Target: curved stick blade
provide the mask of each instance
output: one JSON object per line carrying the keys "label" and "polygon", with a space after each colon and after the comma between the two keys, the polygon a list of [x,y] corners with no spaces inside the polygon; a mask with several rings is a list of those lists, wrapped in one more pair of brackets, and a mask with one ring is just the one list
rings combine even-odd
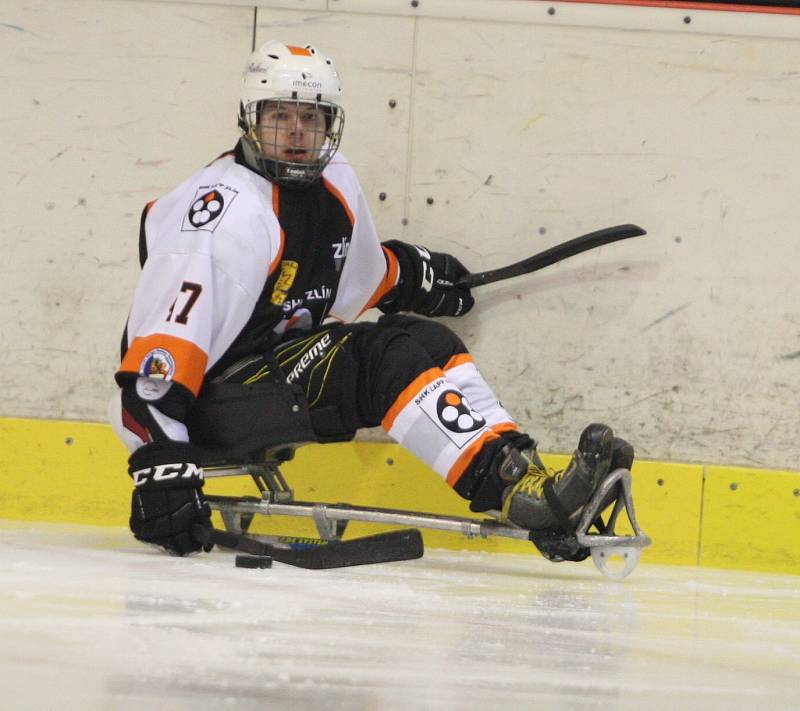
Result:
{"label": "curved stick blade", "polygon": [[511,278],[536,271],[583,252],[618,241],[644,235],[647,232],[636,224],[624,224],[606,228],[589,233],[552,247],[526,259],[497,269],[468,274],[458,281],[458,285],[471,288]]}

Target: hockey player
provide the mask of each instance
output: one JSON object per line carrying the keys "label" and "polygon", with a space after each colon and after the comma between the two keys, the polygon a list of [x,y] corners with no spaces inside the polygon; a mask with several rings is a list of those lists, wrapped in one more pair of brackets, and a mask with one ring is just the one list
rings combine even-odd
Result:
{"label": "hockey player", "polygon": [[[331,59],[311,46],[291,46],[273,40],[253,53],[244,70],[238,119],[241,136],[237,145],[144,209],[140,233],[141,274],[122,343],[123,356],[116,378],[121,391],[112,402],[111,422],[131,453],[128,470],[134,482],[130,526],[136,538],[182,555],[201,549],[191,533],[193,524],[210,525],[210,511],[203,495],[203,457],[224,417],[196,425],[197,415],[214,384],[234,385],[243,392],[269,380],[301,391],[313,441],[350,440],[358,429],[381,425],[388,435],[428,464],[476,511],[498,510],[501,520],[542,532],[567,530],[611,466],[630,466],[634,451],[603,424],[586,427],[568,467],[557,473],[546,470],[536,452],[536,443],[518,427],[484,380],[461,340],[444,325],[423,317],[462,316],[474,306],[471,293],[456,282],[468,272],[456,257],[395,240],[380,243],[357,176],[338,149],[344,123],[340,78]],[[250,423],[282,419],[282,400],[254,400],[246,418]],[[355,322],[362,313],[376,306],[384,315],[375,322]],[[585,557],[586,550],[551,557]]]}

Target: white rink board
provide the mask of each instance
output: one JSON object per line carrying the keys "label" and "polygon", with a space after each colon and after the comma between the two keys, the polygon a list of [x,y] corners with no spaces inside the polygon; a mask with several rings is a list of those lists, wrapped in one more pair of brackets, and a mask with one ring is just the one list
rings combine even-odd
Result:
{"label": "white rink board", "polygon": [[796,681],[800,665],[800,598],[795,577],[641,565],[623,584],[603,579],[589,562],[580,565],[550,564],[532,552],[531,557],[431,551],[418,561],[315,572],[275,564],[271,570],[235,569],[232,555],[220,552],[183,559],[172,558],[134,542],[127,530],[0,523],[0,565],[5,575],[0,600],[0,679],[5,707],[20,711],[98,711],[255,709],[378,709],[382,711],[498,709],[649,710],[674,709],[796,709]]}
{"label": "white rink board", "polygon": [[[605,29],[466,24],[457,36],[446,31],[447,21],[434,19],[419,26],[408,232],[439,248],[465,255],[463,262],[475,270],[506,264],[577,235],[608,225],[636,222],[650,235],[583,255],[534,276],[488,287],[481,294],[480,308],[455,325],[482,364],[487,363],[504,404],[519,415],[541,441],[556,451],[570,451],[584,423],[605,419],[655,458],[774,464],[798,448],[798,335],[800,292],[793,265],[799,256],[794,191],[800,180],[798,143],[794,139],[800,95],[800,42],[684,34],[621,33]],[[795,468],[794,455],[784,462]]]}
{"label": "white rink board", "polygon": [[119,344],[138,275],[138,235],[140,214],[147,202],[162,195],[231,145],[236,137],[237,78],[252,37],[252,8],[83,0],[4,2],[0,14],[0,58],[3,68],[0,103],[4,107],[0,182],[6,205],[0,225],[0,290],[0,354],[7,367],[0,377],[0,414],[49,418],[67,417],[103,421],[119,356]]}
{"label": "white rink board", "polygon": [[[297,1],[259,7],[255,37],[317,42],[334,53],[348,92],[344,151],[358,167],[383,238],[401,238],[456,252],[475,270],[499,266],[589,230],[621,222],[638,222],[650,236],[600,250],[528,278],[483,289],[475,312],[451,324],[464,336],[502,400],[548,451],[570,451],[583,424],[606,419],[646,457],[794,469],[800,453],[796,407],[799,378],[796,185],[800,184],[800,149],[795,138],[800,88],[800,18],[692,12],[693,24],[676,27],[679,12],[558,3],[553,18],[541,15],[542,2],[466,3],[456,12],[453,2],[422,2],[413,14],[404,3],[339,0],[326,3]],[[137,224],[142,206],[234,143],[237,75],[253,42],[253,7],[239,4],[67,0],[57,3],[10,1],[0,11],[1,100],[5,111],[0,178],[6,209],[0,228],[0,358],[0,416],[104,420],[120,335],[137,274]]]}

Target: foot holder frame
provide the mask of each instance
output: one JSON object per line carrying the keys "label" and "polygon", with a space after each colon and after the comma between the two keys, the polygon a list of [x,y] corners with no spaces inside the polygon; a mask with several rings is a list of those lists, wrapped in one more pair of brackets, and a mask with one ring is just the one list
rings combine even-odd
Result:
{"label": "foot holder frame", "polygon": [[[261,498],[206,495],[210,507],[221,514],[226,530],[236,533],[246,533],[254,515],[275,516],[289,516],[313,519],[322,543],[340,540],[349,521],[357,521],[452,532],[471,538],[501,537],[528,541],[529,530],[492,519],[475,519],[373,507],[295,501],[291,490],[280,472],[277,461],[267,461],[263,463],[231,467],[209,467],[204,471],[207,478],[250,474],[261,492]],[[578,543],[590,550],[594,563],[604,576],[618,580],[627,576],[638,563],[641,549],[651,544],[650,538],[643,534],[636,521],[631,492],[631,473],[625,469],[618,469],[606,478],[585,508],[576,532]],[[614,508],[608,523],[598,533],[589,533],[589,529],[601,515],[604,501],[608,506],[616,496]],[[618,535],[614,530],[618,517],[624,507],[635,535]],[[608,567],[608,559],[620,555],[625,563],[621,571]],[[258,538],[292,544],[292,538],[261,536]]]}

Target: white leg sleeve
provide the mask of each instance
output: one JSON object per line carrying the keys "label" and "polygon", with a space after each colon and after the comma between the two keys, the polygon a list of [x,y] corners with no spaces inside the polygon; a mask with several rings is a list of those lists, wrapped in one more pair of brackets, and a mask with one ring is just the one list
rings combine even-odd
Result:
{"label": "white leg sleeve", "polygon": [[[419,376],[400,394],[382,421],[382,427],[393,439],[413,453],[437,472],[453,487],[485,443],[499,436],[482,412],[475,408],[462,390],[453,383],[440,368],[432,368]],[[498,431],[509,428],[500,426]]]}
{"label": "white leg sleeve", "polygon": [[456,356],[445,365],[444,372],[447,380],[461,390],[474,408],[483,415],[490,427],[501,425],[510,425],[505,429],[516,429],[516,425],[513,419],[505,409],[478,370],[471,357],[465,354]]}

